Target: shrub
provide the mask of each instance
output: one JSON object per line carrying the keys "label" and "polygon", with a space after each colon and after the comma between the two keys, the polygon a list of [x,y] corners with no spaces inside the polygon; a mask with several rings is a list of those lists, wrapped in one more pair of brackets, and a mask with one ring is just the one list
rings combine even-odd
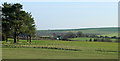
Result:
{"label": "shrub", "polygon": [[79,31],[76,33],[77,37],[82,37],[83,36],[82,32]]}
{"label": "shrub", "polygon": [[105,38],[104,42],[111,42],[113,41],[108,38]]}
{"label": "shrub", "polygon": [[114,36],[110,38],[116,39],[118,37]]}
{"label": "shrub", "polygon": [[71,32],[70,32],[67,33],[63,36],[66,38],[73,38],[77,36],[73,33]]}
{"label": "shrub", "polygon": [[115,42],[120,43],[120,39],[116,39]]}
{"label": "shrub", "polygon": [[98,41],[96,40],[98,39],[94,39],[94,42]]}
{"label": "shrub", "polygon": [[103,36],[100,36],[100,38],[103,38]]}
{"label": "shrub", "polygon": [[94,42],[111,42],[113,41],[109,39],[111,38],[106,38],[102,39],[98,38],[99,39],[94,39]]}
{"label": "shrub", "polygon": [[105,36],[105,38],[110,38],[107,36]]}
{"label": "shrub", "polygon": [[104,42],[104,39],[101,39],[101,42]]}
{"label": "shrub", "polygon": [[92,41],[91,37],[89,41],[91,42]]}

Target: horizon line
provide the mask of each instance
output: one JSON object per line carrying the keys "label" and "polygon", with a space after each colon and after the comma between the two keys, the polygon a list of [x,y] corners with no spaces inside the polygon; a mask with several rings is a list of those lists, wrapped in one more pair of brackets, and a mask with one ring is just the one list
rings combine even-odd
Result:
{"label": "horizon line", "polygon": [[62,30],[75,29],[81,29],[94,28],[107,28],[116,27],[120,27],[120,26],[102,26],[100,27],[85,27],[73,28],[56,28],[44,29],[36,29],[39,30]]}

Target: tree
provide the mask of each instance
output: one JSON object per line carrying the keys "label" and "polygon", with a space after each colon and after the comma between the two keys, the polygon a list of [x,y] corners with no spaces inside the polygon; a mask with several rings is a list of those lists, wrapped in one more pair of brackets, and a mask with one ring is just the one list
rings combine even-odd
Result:
{"label": "tree", "polygon": [[100,38],[103,38],[103,36],[100,36]]}
{"label": "tree", "polygon": [[11,22],[10,20],[11,30],[13,34],[14,39],[14,43],[16,43],[17,39],[17,37],[20,33],[20,31],[19,30],[23,23],[23,12],[21,11],[22,7],[22,5],[18,3],[13,4],[11,7],[11,11],[13,11],[9,13],[12,15],[9,15]]}
{"label": "tree", "polygon": [[104,39],[101,39],[102,42],[104,42]]}
{"label": "tree", "polygon": [[105,38],[104,42],[111,42],[113,41],[108,38]]}
{"label": "tree", "polygon": [[107,36],[105,36],[105,38],[110,38]]}
{"label": "tree", "polygon": [[7,36],[11,36],[9,35],[13,36],[14,40],[14,44],[15,42],[16,44],[17,38],[20,34],[25,34],[26,33],[28,37],[29,34],[30,40],[31,42],[31,35],[32,37],[34,33],[35,35],[35,28],[34,19],[33,19],[31,14],[22,10],[22,5],[18,3],[12,4],[5,3],[1,5],[3,5],[2,12],[3,10],[3,19],[2,17],[3,21],[3,25],[2,23],[3,27],[3,36],[4,34],[6,39]]}
{"label": "tree", "polygon": [[120,43],[120,39],[116,39],[115,42]]}
{"label": "tree", "polygon": [[81,34],[83,33],[79,31],[75,34],[77,34],[77,37],[82,37],[83,34]]}
{"label": "tree", "polygon": [[68,32],[68,34],[67,32],[65,36],[68,38],[73,38],[77,36],[72,32]]}
{"label": "tree", "polygon": [[76,37],[76,34],[72,32],[69,32],[63,35],[61,35],[61,40],[68,40],[71,41],[67,38],[72,38]]}
{"label": "tree", "polygon": [[94,42],[98,41],[96,40],[98,39],[94,39]]}
{"label": "tree", "polygon": [[89,41],[91,42],[92,41],[91,37]]}
{"label": "tree", "polygon": [[58,35],[55,33],[53,33],[53,38],[56,39]]}
{"label": "tree", "polygon": [[116,39],[117,37],[118,36],[114,36],[110,38]]}
{"label": "tree", "polygon": [[25,25],[21,28],[25,30],[23,31],[21,30],[22,33],[26,35],[27,39],[27,43],[28,41],[28,36],[30,38],[30,42],[31,42],[31,38],[33,35],[34,37],[36,32],[35,29],[36,31],[35,27],[34,18],[33,19],[31,13],[29,13],[27,12],[25,17],[24,18],[24,24],[22,25]]}
{"label": "tree", "polygon": [[5,3],[3,4],[2,13],[2,17],[3,15],[2,20],[2,40],[6,40],[6,43],[9,35],[10,37],[10,20],[11,22],[10,17],[10,13],[12,12],[11,9],[12,11],[11,6],[13,5]]}

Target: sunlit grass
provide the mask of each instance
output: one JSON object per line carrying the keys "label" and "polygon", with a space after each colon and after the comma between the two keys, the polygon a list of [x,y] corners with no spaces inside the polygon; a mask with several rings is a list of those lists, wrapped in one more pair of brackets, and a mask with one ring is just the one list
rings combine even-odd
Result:
{"label": "sunlit grass", "polygon": [[6,43],[5,41],[2,42],[3,46],[3,58],[8,59],[43,59],[41,58],[46,59],[117,59],[118,55],[117,56],[118,52],[118,43],[108,42],[94,42],[78,41],[69,41],[53,40],[32,40],[32,43],[27,43],[27,41],[25,40],[19,40],[19,42],[14,44],[15,43],[10,43],[14,41],[12,39],[8,39],[11,40]]}

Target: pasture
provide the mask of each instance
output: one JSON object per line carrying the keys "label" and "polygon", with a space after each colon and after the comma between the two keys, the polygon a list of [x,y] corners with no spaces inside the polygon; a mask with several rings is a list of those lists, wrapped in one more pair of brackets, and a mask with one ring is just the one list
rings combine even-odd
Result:
{"label": "pasture", "polygon": [[[90,41],[88,40],[92,39],[92,42],[95,38],[84,37],[80,37],[78,38],[70,38],[70,40],[81,41]],[[118,39],[109,39],[113,42],[114,42]],[[98,38],[101,39],[103,38]]]}
{"label": "pasture", "polygon": [[53,36],[53,33],[63,33],[63,34],[68,32],[72,32],[75,33],[79,31],[80,31],[85,34],[98,34],[98,36],[102,35],[103,36],[107,36],[111,37],[114,36],[118,36],[118,27],[105,27],[101,28],[92,28],[78,29],[68,29],[58,30],[60,29],[56,30],[58,29],[54,30],[38,30],[36,31],[37,35],[42,36]]}
{"label": "pasture", "polygon": [[32,43],[31,44],[26,42],[26,40],[19,40],[19,42],[15,44],[13,44],[13,40],[12,39],[8,39],[10,40],[6,43],[5,41],[2,41],[2,56],[3,54],[2,58],[5,59],[117,59],[118,57],[118,43],[108,42],[94,42],[78,41],[68,41],[52,40],[32,40]]}
{"label": "pasture", "polygon": [[[115,39],[109,39],[113,41],[111,42],[93,42],[93,41],[91,42],[85,41],[90,39],[90,37],[80,37],[78,38],[70,38],[70,40],[74,40],[75,41],[70,41],[54,40],[48,40],[50,39],[46,40],[42,39],[43,40],[33,40],[31,41],[33,42],[29,43],[25,40],[20,40],[16,42],[18,43],[14,43],[13,39],[8,39],[8,42],[2,41],[2,58],[5,59],[118,59],[118,52],[119,52],[118,49],[118,43],[114,42],[117,40]],[[106,35],[110,37],[114,36],[118,36],[118,29],[116,28],[90,28],[88,29],[77,29],[61,30],[38,30],[37,33],[38,38],[40,36],[53,36],[53,33],[64,33],[71,32],[75,33],[79,31],[80,31],[85,34],[98,34],[98,36],[106,36]],[[95,38],[91,38],[92,40]]]}

